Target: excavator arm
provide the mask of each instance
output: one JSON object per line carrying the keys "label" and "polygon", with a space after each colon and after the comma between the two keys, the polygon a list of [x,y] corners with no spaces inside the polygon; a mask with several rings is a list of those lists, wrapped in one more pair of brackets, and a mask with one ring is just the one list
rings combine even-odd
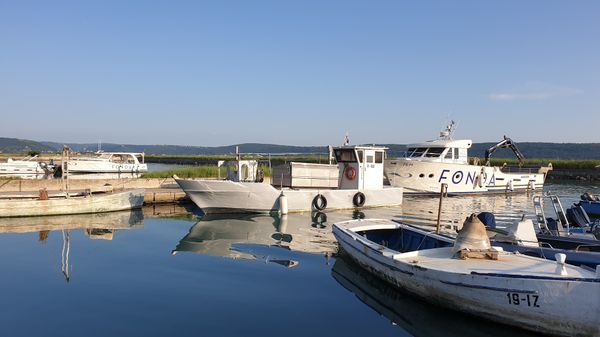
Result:
{"label": "excavator arm", "polygon": [[524,157],[516,145],[511,139],[504,136],[503,140],[485,151],[485,157],[486,165],[490,166],[490,159],[493,153],[497,150],[501,148],[506,148],[511,149],[517,158],[519,162],[519,167],[523,166],[524,162]]}

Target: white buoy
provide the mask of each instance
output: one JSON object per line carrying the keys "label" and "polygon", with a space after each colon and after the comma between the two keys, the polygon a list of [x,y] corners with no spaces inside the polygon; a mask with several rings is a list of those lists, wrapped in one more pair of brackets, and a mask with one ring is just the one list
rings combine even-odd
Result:
{"label": "white buoy", "polygon": [[285,215],[288,214],[288,204],[287,195],[286,197],[282,191],[279,198],[280,212],[281,215]]}
{"label": "white buoy", "polygon": [[513,181],[511,179],[508,183],[508,190],[513,191],[514,191]]}
{"label": "white buoy", "polygon": [[566,259],[566,255],[562,253],[558,253],[554,255],[556,256],[555,257],[557,265],[556,270],[556,274],[558,274],[564,276],[568,275],[565,264]]}

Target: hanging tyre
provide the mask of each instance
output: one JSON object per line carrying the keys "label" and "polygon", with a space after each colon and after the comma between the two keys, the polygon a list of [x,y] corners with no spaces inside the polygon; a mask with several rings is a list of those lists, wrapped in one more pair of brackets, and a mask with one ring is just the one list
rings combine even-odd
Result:
{"label": "hanging tyre", "polygon": [[353,205],[356,207],[361,207],[365,204],[366,198],[366,196],[361,192],[357,192],[353,197]]}
{"label": "hanging tyre", "polygon": [[327,206],[327,199],[321,194],[317,194],[314,198],[312,202],[313,207],[317,210],[324,210]]}

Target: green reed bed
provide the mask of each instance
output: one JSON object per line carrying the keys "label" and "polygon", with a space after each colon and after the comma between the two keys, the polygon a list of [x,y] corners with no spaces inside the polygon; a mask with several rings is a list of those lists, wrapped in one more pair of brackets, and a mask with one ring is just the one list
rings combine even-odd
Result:
{"label": "green reed bed", "polygon": [[[554,169],[563,169],[567,170],[572,169],[596,169],[596,167],[600,165],[600,160],[572,160],[550,159],[524,159],[524,166],[536,166],[543,165],[545,166],[551,163]],[[505,163],[508,165],[518,165],[518,160],[513,158],[491,158],[491,166],[500,166]],[[484,161],[481,157],[479,162],[484,163]]]}
{"label": "green reed bed", "polygon": [[[169,178],[175,175],[181,178],[219,178],[217,177],[226,178],[227,176],[227,171],[226,167],[218,167],[215,165],[203,165],[199,166],[188,166],[180,168],[166,170],[153,172],[144,173],[141,178]],[[270,176],[271,174],[268,165],[259,165],[259,170],[263,170],[265,176]]]}

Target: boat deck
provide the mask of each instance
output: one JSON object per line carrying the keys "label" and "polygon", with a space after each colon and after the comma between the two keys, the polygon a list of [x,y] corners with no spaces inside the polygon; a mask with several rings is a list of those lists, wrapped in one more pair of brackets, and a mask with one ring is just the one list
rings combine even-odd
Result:
{"label": "boat deck", "polygon": [[488,274],[497,274],[517,276],[524,275],[528,278],[558,278],[562,279],[581,278],[585,278],[596,279],[596,273],[566,264],[564,266],[568,275],[561,275],[556,262],[541,259],[519,254],[501,252],[498,260],[482,259],[451,259],[453,255],[451,246],[447,248],[441,248],[417,251],[393,255],[394,260],[401,261],[425,268],[454,273],[469,274],[473,273]]}

